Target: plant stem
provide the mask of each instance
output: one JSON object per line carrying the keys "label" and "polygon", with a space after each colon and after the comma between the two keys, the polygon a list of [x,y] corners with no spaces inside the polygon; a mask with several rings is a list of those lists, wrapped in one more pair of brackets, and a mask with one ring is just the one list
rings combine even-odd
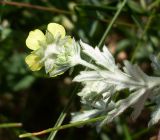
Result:
{"label": "plant stem", "polygon": [[44,134],[48,133],[52,131],[60,130],[72,127],[80,126],[86,124],[95,122],[103,120],[106,116],[100,116],[102,117],[93,118],[89,120],[76,122],[74,123],[64,125],[52,128],[47,129],[39,132],[29,133],[22,134],[18,137],[21,138],[30,137]]}
{"label": "plant stem", "polygon": [[0,128],[4,128],[17,127],[21,127],[22,125],[22,123],[2,123],[1,125],[0,123]]}
{"label": "plant stem", "polygon": [[[76,89],[80,86],[76,86],[74,90],[73,91],[68,103],[65,107],[63,111],[61,113],[57,121],[56,122],[56,123],[53,128],[58,127],[60,127],[67,114],[68,111],[74,98],[76,94],[75,93]],[[48,140],[53,140],[56,135],[58,131],[59,130],[54,130],[56,131],[51,131],[51,133],[47,139]]]}
{"label": "plant stem", "polygon": [[98,67],[94,66],[93,64],[89,63],[84,60],[81,59],[79,62],[79,64],[80,64],[86,67],[94,70],[98,70]]}
{"label": "plant stem", "polygon": [[160,0],[155,0],[157,1],[151,2],[153,3],[148,6],[148,10],[150,10],[154,8],[159,6]]}
{"label": "plant stem", "polygon": [[131,135],[128,128],[126,124],[124,124],[122,125],[125,138],[125,140],[132,140]]}
{"label": "plant stem", "polygon": [[29,4],[29,3],[16,2],[6,1],[0,1],[0,4],[9,5],[20,7],[32,8],[33,9],[39,10],[52,12],[66,14],[71,14],[71,12],[70,12],[56,8],[52,7],[52,8],[42,6]]}
{"label": "plant stem", "polygon": [[[55,125],[55,127],[53,127],[53,128],[61,126],[61,125],[67,114],[66,112],[68,112],[65,110],[69,108],[65,108],[64,110],[60,115]],[[56,135],[58,131],[56,129],[55,131],[51,131],[51,133],[47,139],[47,140],[51,140],[54,139],[54,138]],[[71,99],[71,101],[72,101],[72,100]]]}
{"label": "plant stem", "polygon": [[151,126],[150,128],[146,128],[138,131],[135,135],[132,136],[133,139],[137,139],[146,133],[147,133],[151,130]]}
{"label": "plant stem", "polygon": [[142,44],[142,40],[144,36],[148,30],[152,22],[152,19],[153,21],[155,14],[154,16],[155,10],[153,10],[145,26],[140,38],[137,45],[134,50],[131,58],[131,62],[133,62],[135,58],[136,53],[141,46]]}
{"label": "plant stem", "polygon": [[105,32],[100,41],[98,45],[98,49],[99,47],[101,49],[103,46],[105,42],[107,36],[114,23],[121,12],[127,1],[128,0],[124,0],[118,9],[113,18],[109,24]]}

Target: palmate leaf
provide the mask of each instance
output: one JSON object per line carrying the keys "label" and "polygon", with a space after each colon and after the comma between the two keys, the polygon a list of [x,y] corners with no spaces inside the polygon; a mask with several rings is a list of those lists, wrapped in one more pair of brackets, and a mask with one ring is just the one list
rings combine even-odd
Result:
{"label": "palmate leaf", "polygon": [[88,104],[88,102],[83,101],[82,104],[83,102],[83,106],[81,111],[79,112],[75,112],[71,113],[72,117],[71,123],[73,123],[79,121],[84,121],[98,116],[103,115],[107,115],[107,113],[115,107],[115,106],[114,102],[112,102],[108,103],[109,98],[108,98],[104,100],[100,99],[100,100],[95,102],[95,104]]}
{"label": "palmate leaf", "polygon": [[82,48],[82,50],[83,52],[94,60],[96,64],[97,64],[105,68],[110,70],[111,71],[115,71],[113,70],[118,68],[117,67],[115,63],[115,61],[113,57],[105,45],[103,48],[103,52],[100,51],[99,48],[96,47],[94,48],[87,44],[81,41],[80,40],[80,44]]}
{"label": "palmate leaf", "polygon": [[139,90],[133,93],[128,97],[125,99],[120,100],[116,103],[115,108],[116,109],[114,109],[110,112],[109,112],[107,116],[101,124],[101,126],[106,123],[107,123],[111,122],[114,118],[118,116],[122,113],[129,107],[134,104],[139,100],[139,98],[143,96],[145,91],[144,89],[140,90]]}
{"label": "palmate leaf", "polygon": [[[115,107],[106,114],[106,118],[101,122],[100,126],[102,126],[106,123],[108,123],[121,114],[127,109],[132,106],[133,110],[131,116],[134,120],[135,119],[139,116],[147,100],[147,99],[151,99],[152,103],[156,101],[151,98],[158,95],[157,94],[160,90],[160,78],[158,77],[152,77],[145,74],[137,65],[133,65],[128,61],[124,61],[124,66],[122,70],[115,64],[115,60],[111,54],[107,49],[107,47],[103,47],[103,51],[101,51],[97,48],[93,48],[87,44],[81,42],[82,51],[87,55],[90,57],[95,61],[96,65],[103,67],[94,71],[84,71],[80,72],[80,74],[73,79],[73,81],[86,83],[84,82],[105,82],[104,86],[111,86],[114,88],[111,93],[106,97],[110,98],[110,102],[112,102],[112,95],[113,95],[118,91],[125,89],[129,89],[130,91],[130,95],[126,98],[119,100],[115,103]],[[153,113],[150,125],[151,124],[157,123],[159,119],[158,115],[160,111],[158,109]],[[93,93],[86,93],[87,91],[82,89],[81,94],[82,95],[89,95],[91,100],[95,100],[92,97]],[[92,103],[89,99],[89,101],[85,100],[87,105]],[[93,89],[89,84],[87,88],[91,88]],[[101,91],[97,91],[97,96],[99,93]],[[83,96],[81,96],[81,99],[84,100]],[[100,98],[100,100],[102,99],[104,98]],[[106,104],[106,108],[108,107]]]}
{"label": "palmate leaf", "polygon": [[151,126],[159,122],[160,120],[160,94],[159,96],[160,91],[160,87],[158,88],[157,88],[155,92],[155,96],[153,98],[152,96],[152,101],[153,99],[156,104],[156,106],[154,110],[151,115],[151,119],[148,125]]}
{"label": "palmate leaf", "polygon": [[137,65],[133,65],[128,61],[124,61],[124,66],[123,68],[124,72],[119,69],[115,70],[114,72],[108,71],[100,71],[101,76],[105,78],[106,81],[107,79],[107,82],[114,84],[117,86],[117,90],[128,88],[132,91],[133,90],[146,87],[148,82],[149,82],[149,76],[146,75]]}
{"label": "palmate leaf", "polygon": [[135,82],[136,81],[140,83],[145,84],[148,79],[148,77],[137,65],[133,65],[128,61],[124,61],[124,65],[125,65],[123,68],[124,72],[132,77],[132,80],[133,78]]}
{"label": "palmate leaf", "polygon": [[[93,100],[94,100],[95,97],[99,95],[101,95],[102,98],[104,98],[103,95],[105,96],[109,90],[110,86],[109,88],[109,84],[108,86],[107,83],[100,81],[96,81],[92,82],[91,80],[91,82],[87,81],[89,82],[84,82],[84,86],[85,85],[83,89],[78,94],[82,99]],[[109,93],[110,95],[110,92]]]}
{"label": "palmate leaf", "polygon": [[151,92],[149,91],[151,90],[142,89],[140,89],[136,91],[131,94],[126,98],[118,101],[117,103],[116,101],[115,108],[111,111],[109,112],[107,116],[101,124],[101,126],[112,121],[113,119],[123,113],[127,108],[132,107],[133,109],[133,111],[131,115],[132,118],[135,119],[139,116],[144,106],[144,104],[146,100],[149,96]]}
{"label": "palmate leaf", "polygon": [[104,78],[100,76],[100,74],[96,71],[81,71],[79,75],[78,75],[72,80],[77,82],[90,81],[95,81],[99,80],[99,81],[104,79]]}
{"label": "palmate leaf", "polygon": [[148,125],[151,126],[159,122],[160,118],[160,105],[159,103],[156,107],[155,111],[152,113],[151,118],[151,119]]}

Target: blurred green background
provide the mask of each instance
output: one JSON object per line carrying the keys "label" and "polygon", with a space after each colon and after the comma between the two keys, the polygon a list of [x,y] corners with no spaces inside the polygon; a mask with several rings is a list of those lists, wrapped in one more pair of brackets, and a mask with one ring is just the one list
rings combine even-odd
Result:
{"label": "blurred green background", "polygon": [[[20,122],[24,125],[19,128],[0,128],[0,140],[17,140],[19,134],[26,132],[31,132],[43,130],[54,126],[60,114],[69,101],[71,94],[75,88],[76,84],[71,82],[72,78],[84,68],[78,67],[74,68],[73,72],[68,71],[64,75],[54,78],[48,78],[43,69],[41,72],[31,72],[26,65],[24,61],[25,57],[29,51],[25,45],[25,41],[30,30],[39,29],[45,31],[47,24],[51,22],[56,22],[64,26],[68,35],[74,36],[74,38],[78,40],[80,39],[94,46],[98,44],[103,35],[108,25],[114,16],[119,6],[122,1],[118,0],[77,0],[73,1],[69,0],[26,0],[6,1],[1,0],[0,3],[0,123]],[[124,59],[130,60],[134,63],[138,63],[145,72],[149,74],[157,74],[151,69],[149,56],[152,54],[157,54],[160,49],[160,19],[160,9],[159,0],[128,0],[116,21],[112,26],[105,43],[115,57],[117,62],[121,64]],[[128,112],[127,112],[114,122],[104,127],[100,133],[97,132],[94,126],[85,126],[81,128],[70,128],[65,130],[59,131],[55,139],[60,140],[73,140],[77,139],[82,140],[150,140],[156,140],[158,132],[157,125],[152,128],[147,128],[147,123],[149,119],[151,108],[146,108],[136,122],[134,122],[127,116]],[[80,108],[79,98],[75,96],[69,111],[64,123],[69,123],[70,117],[70,112],[79,110]],[[25,139],[42,140],[47,139],[48,135],[43,135],[43,136]],[[76,91],[80,91],[80,88],[76,88]]]}

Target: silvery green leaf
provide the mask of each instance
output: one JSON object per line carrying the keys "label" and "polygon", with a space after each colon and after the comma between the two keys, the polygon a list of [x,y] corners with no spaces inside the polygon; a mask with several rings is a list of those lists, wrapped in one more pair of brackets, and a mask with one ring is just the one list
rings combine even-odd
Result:
{"label": "silvery green leaf", "polygon": [[116,104],[114,109],[108,113],[108,114],[104,120],[101,124],[100,126],[102,126],[107,123],[111,122],[114,118],[118,116],[122,113],[129,107],[134,105],[145,93],[145,89],[140,89],[136,91],[130,95],[128,95],[130,96],[126,98],[118,101]]}
{"label": "silvery green leaf", "polygon": [[152,93],[153,91],[152,96],[151,96],[148,98],[152,101],[151,102],[158,104],[160,103],[160,93],[159,95],[160,91],[160,86],[155,87],[152,91]]}
{"label": "silvery green leaf", "polygon": [[149,97],[151,94],[151,89],[150,91],[149,89],[145,91],[144,95],[140,97],[138,101],[132,106],[133,110],[132,115],[131,113],[131,117],[133,120],[137,119],[137,118],[140,114],[144,107],[146,101]]}
{"label": "silvery green leaf", "polygon": [[107,111],[107,112],[111,110],[115,107],[115,102],[111,100],[109,99],[111,98],[107,98],[105,99],[101,99],[97,101],[93,104],[90,104],[91,107],[96,109],[103,110]]}
{"label": "silvery green leaf", "polygon": [[156,74],[160,75],[160,56],[157,56],[157,57],[153,55],[150,57],[150,58],[152,62],[151,65],[154,69]]}
{"label": "silvery green leaf", "polygon": [[[106,115],[108,112],[114,108],[114,102],[110,102],[108,105],[107,100],[106,98],[105,100],[101,100],[96,102],[93,106],[91,105],[87,106],[89,107],[87,110],[83,108],[82,109],[82,111],[73,113],[72,114],[71,113],[72,117],[71,123],[79,121],[89,120],[89,119],[100,116],[101,115]],[[85,107],[85,103],[84,105],[83,107]]]}
{"label": "silvery green leaf", "polygon": [[44,62],[46,73],[50,72],[53,68],[55,64],[55,60],[50,58],[49,58]]}
{"label": "silvery green leaf", "polygon": [[93,118],[100,114],[102,111],[97,109],[92,109],[94,110],[90,110],[79,112],[77,112],[71,113],[72,117],[71,122],[72,123],[79,121],[83,121],[87,120],[91,118]]}
{"label": "silvery green leaf", "polygon": [[[95,71],[82,71],[79,75],[74,78],[74,81],[81,82],[85,85],[83,89],[78,94],[81,98],[81,102],[85,108],[83,113],[81,116],[85,116],[85,111],[97,109],[103,111],[99,115],[105,114],[106,118],[101,122],[100,126],[110,122],[115,118],[121,114],[130,107],[132,107],[133,111],[131,115],[132,118],[135,119],[139,116],[148,98],[151,102],[159,104],[160,100],[159,91],[160,93],[160,77],[152,77],[145,74],[137,65],[133,65],[128,61],[124,61],[124,65],[123,69],[119,69],[115,62],[113,57],[106,47],[103,47],[103,51],[100,51],[97,47],[93,48],[87,44],[81,41],[80,43],[83,52],[94,60],[96,64],[103,67],[95,68],[92,66],[89,67]],[[112,95],[116,93],[116,91],[122,90],[124,89],[129,89],[131,93],[128,97],[117,101],[112,107],[112,109],[106,110],[111,106],[112,100]],[[155,119],[152,114],[151,124],[157,123],[160,117],[158,117],[160,110],[157,111],[153,114],[157,117]],[[90,117],[91,117],[97,114],[91,113]],[[87,117],[88,116],[86,112]]]}
{"label": "silvery green leaf", "polygon": [[148,76],[136,65],[129,64],[131,63],[128,61],[124,61],[125,68],[124,66],[123,70],[124,68],[124,72],[125,72],[132,77],[132,79],[136,81],[144,84],[144,82],[145,84],[148,79]]}
{"label": "silvery green leaf", "polygon": [[98,80],[99,81],[105,79],[101,76],[100,75],[97,71],[81,71],[79,75],[74,78],[73,81],[79,82],[88,81],[97,81]]}
{"label": "silvery green leaf", "polygon": [[80,45],[81,45],[83,49],[82,51],[87,55],[92,58],[95,62],[96,63],[99,65],[100,65],[107,69],[111,71],[113,71],[118,68],[117,67],[115,64],[115,61],[113,57],[108,50],[106,46],[103,47],[103,52],[100,51],[99,48],[95,47],[97,48],[94,48],[87,44],[81,41],[80,40]]}
{"label": "silvery green leaf", "polygon": [[69,67],[67,66],[62,66],[60,67],[54,67],[49,73],[50,77],[55,77],[55,76],[63,74],[63,73],[69,69]]}
{"label": "silvery green leaf", "polygon": [[112,84],[116,86],[116,90],[120,90],[128,88],[131,90],[135,90],[136,89],[144,86],[144,84],[138,83],[139,82],[133,80],[131,76],[126,74],[119,70],[118,70],[114,72],[108,71],[99,71],[99,74],[106,80],[103,80],[107,83]]}
{"label": "silvery green leaf", "polygon": [[[124,61],[124,66],[123,68],[124,72],[119,69],[115,69],[115,71],[106,71],[108,70],[99,71],[100,75],[106,79],[104,80],[108,83],[117,85],[116,86],[116,89],[119,90],[121,90],[127,88],[131,90],[131,91],[134,90],[141,88],[147,87],[149,81],[151,84],[151,80],[154,81],[156,80],[156,78],[150,77],[145,74],[137,65],[133,65],[128,62],[129,61]],[[152,83],[156,84],[153,82],[152,82]]]}
{"label": "silvery green leaf", "polygon": [[149,121],[148,126],[151,126],[159,122],[160,118],[160,93],[159,95],[160,91],[160,87],[157,87],[155,92],[155,89],[154,92],[155,93],[153,97],[151,98],[152,102],[156,103],[156,106],[153,112],[152,113],[150,123]]}
{"label": "silvery green leaf", "polygon": [[74,38],[73,39],[72,45],[73,49],[74,55],[76,54],[76,55],[80,56],[80,50],[81,52],[80,47],[79,43],[76,42]]}
{"label": "silvery green leaf", "polygon": [[55,59],[58,53],[59,53],[58,50],[58,46],[55,44],[51,44],[49,45],[48,45],[44,53],[44,56],[46,59],[50,57],[50,58]]}
{"label": "silvery green leaf", "polygon": [[106,97],[110,96],[111,92],[110,93],[111,85],[107,84],[106,82],[100,81],[87,81],[89,82],[84,82],[85,85],[83,89],[77,94],[83,99],[90,100],[94,100],[96,96],[102,95],[101,96],[102,98],[106,98]]}
{"label": "silvery green leaf", "polygon": [[154,112],[152,113],[151,118],[151,119],[148,125],[151,126],[159,122],[160,120],[160,104],[158,104]]}

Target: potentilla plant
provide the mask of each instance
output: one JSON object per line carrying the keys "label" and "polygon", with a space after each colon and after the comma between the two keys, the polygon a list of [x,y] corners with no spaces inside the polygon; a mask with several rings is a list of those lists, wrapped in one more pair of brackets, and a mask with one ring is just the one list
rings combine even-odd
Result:
{"label": "potentilla plant", "polygon": [[96,69],[97,68],[93,65],[81,59],[80,54],[80,47],[78,43],[72,38],[70,36],[66,36],[65,30],[63,26],[56,23],[52,23],[48,24],[46,32],[44,36],[43,32],[38,29],[35,30],[30,32],[26,40],[26,44],[28,48],[32,50],[31,54],[27,56],[25,60],[29,67],[32,71],[36,71],[40,70],[43,66],[45,67],[45,71],[52,77],[59,75],[63,73],[68,69],[78,64],[82,64],[82,65],[90,67],[94,69]]}
{"label": "potentilla plant", "polygon": [[[32,71],[37,71],[44,67],[46,72],[52,77],[59,75],[63,73],[70,68],[80,64],[90,69],[86,71],[82,71],[72,80],[75,82],[81,82],[84,87],[77,95],[81,98],[82,108],[80,112],[75,112],[71,113],[72,117],[71,123],[88,120],[92,118],[101,116],[105,116],[103,120],[97,124],[100,129],[104,124],[109,123],[114,119],[120,115],[126,110],[131,107],[133,110],[131,116],[134,120],[138,117],[143,109],[146,101],[150,101],[150,102],[155,104],[155,108],[151,115],[151,119],[148,126],[158,123],[160,119],[160,77],[149,76],[144,73],[136,64],[132,64],[128,61],[124,60],[124,66],[121,70],[115,62],[114,58],[105,45],[103,46],[102,51],[96,47],[95,48],[87,44],[82,41],[76,41],[71,37],[66,35],[65,30],[63,26],[56,23],[50,23],[44,36],[43,32],[37,29],[30,32],[26,42],[27,47],[32,50],[31,54],[26,57],[26,62]],[[128,89],[130,92],[129,96],[123,99],[114,100],[115,95],[120,91],[125,89]],[[160,62],[158,57],[155,56],[151,57],[153,67],[156,71],[160,71]],[[92,62],[87,62],[84,57],[83,59],[80,54],[84,54],[91,58]]]}

